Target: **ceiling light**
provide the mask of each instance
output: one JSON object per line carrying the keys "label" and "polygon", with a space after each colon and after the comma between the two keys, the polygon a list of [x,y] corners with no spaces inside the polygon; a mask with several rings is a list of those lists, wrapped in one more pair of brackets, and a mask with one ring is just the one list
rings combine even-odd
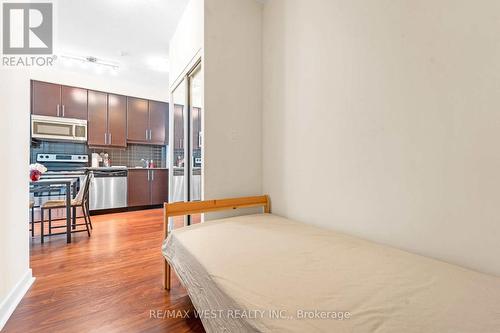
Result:
{"label": "ceiling light", "polygon": [[91,65],[101,66],[110,69],[114,70],[118,70],[119,68],[119,64],[108,61],[103,60],[92,56],[85,56],[87,57],[82,56],[66,55],[62,55],[60,56],[63,60],[65,65],[70,65],[72,61],[74,62],[78,62],[85,67],[90,64]]}

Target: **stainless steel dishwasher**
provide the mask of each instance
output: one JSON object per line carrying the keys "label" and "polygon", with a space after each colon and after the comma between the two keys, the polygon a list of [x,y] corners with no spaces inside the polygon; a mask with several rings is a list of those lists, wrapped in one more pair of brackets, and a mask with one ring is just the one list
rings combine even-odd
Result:
{"label": "stainless steel dishwasher", "polygon": [[127,170],[113,170],[113,168],[107,169],[93,169],[94,178],[93,179],[90,190],[90,211],[97,210],[120,208],[127,207]]}

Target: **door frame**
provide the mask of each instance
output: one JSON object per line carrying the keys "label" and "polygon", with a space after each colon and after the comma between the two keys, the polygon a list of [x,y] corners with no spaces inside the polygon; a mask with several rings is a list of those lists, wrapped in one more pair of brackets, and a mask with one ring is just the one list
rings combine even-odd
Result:
{"label": "door frame", "polygon": [[[170,89],[169,118],[169,150],[168,155],[169,177],[169,195],[168,193],[169,202],[173,202],[173,195],[174,173],[173,169],[174,155],[174,114],[175,110],[174,95],[174,91],[183,84],[185,92],[183,113],[184,137],[183,147],[184,151],[184,181],[183,185],[184,189],[184,201],[189,201],[191,188],[190,177],[192,170],[192,163],[191,159],[192,153],[192,146],[190,128],[192,127],[190,113],[191,115],[191,109],[190,82],[192,75],[198,71],[202,71],[203,64],[201,55],[197,55],[190,63],[188,70],[184,71],[173,84]],[[204,163],[202,162],[201,173],[201,200],[204,200]],[[202,119],[201,127],[202,143],[204,143],[204,122]],[[190,225],[190,216],[184,216],[184,225]],[[204,109],[204,94],[202,93],[201,101],[202,105],[202,113]],[[202,161],[204,160],[204,145],[202,145],[201,151]],[[173,225],[172,221],[169,221],[169,230],[172,230]],[[204,220],[203,214],[200,221]]]}

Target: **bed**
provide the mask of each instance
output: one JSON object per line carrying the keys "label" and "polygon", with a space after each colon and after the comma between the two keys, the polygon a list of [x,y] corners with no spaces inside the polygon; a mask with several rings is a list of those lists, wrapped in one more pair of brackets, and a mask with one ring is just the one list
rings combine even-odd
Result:
{"label": "bed", "polygon": [[246,207],[263,206],[264,213],[222,219],[186,227],[169,232],[165,223],[166,237],[162,249],[165,260],[165,287],[170,290],[171,266],[187,290],[207,332],[500,332],[500,278],[484,274],[336,232],[300,223],[271,214],[268,196],[208,201],[193,203],[165,204],[165,220],[172,216]]}

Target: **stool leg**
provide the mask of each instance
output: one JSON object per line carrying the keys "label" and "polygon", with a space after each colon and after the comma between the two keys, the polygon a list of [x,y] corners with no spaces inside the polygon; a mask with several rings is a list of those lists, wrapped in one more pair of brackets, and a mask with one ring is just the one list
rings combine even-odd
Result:
{"label": "stool leg", "polygon": [[89,202],[87,201],[83,208],[85,209],[83,210],[86,210],[87,214],[88,222],[89,220],[90,229],[93,229],[92,222],[90,217]]}
{"label": "stool leg", "polygon": [[35,224],[34,217],[34,207],[32,207],[31,210],[31,229],[32,237],[34,237],[34,228]]}
{"label": "stool leg", "polygon": [[90,231],[88,219],[86,211],[84,207],[82,205],[82,209],[84,217],[86,227],[86,231],[87,231],[89,237],[91,236]]}
{"label": "stool leg", "polygon": [[42,207],[41,210],[41,222],[40,220],[41,224],[41,242],[43,245],[44,241],[44,211]]}
{"label": "stool leg", "polygon": [[49,226],[49,234],[48,232],[49,236],[52,232],[52,215],[50,207],[48,210],[49,214],[48,216]]}
{"label": "stool leg", "polygon": [[76,229],[76,207],[75,205],[72,209],[72,228],[73,230]]}

